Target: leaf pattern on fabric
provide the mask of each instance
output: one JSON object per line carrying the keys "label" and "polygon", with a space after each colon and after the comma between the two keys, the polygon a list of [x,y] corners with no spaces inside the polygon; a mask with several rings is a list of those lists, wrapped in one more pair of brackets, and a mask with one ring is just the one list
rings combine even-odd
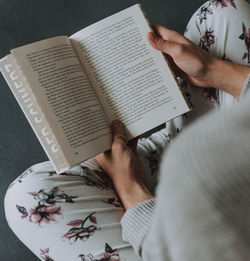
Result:
{"label": "leaf pattern on fabric", "polygon": [[209,50],[211,46],[211,45],[215,43],[215,37],[214,32],[211,28],[207,30],[206,30],[204,34],[200,39],[199,46],[200,47],[206,51],[209,52]]}
{"label": "leaf pattern on fabric", "polygon": [[41,258],[46,261],[54,261],[54,259],[52,259],[49,255],[49,248],[45,248],[47,249],[40,249],[41,253],[40,254]]}
{"label": "leaf pattern on fabric", "polygon": [[207,16],[208,14],[211,15],[213,14],[213,11],[211,7],[211,3],[209,2],[206,3],[198,10],[197,15],[199,19],[201,25],[203,21],[206,20],[207,20]]}
{"label": "leaf pattern on fabric", "polygon": [[16,206],[18,210],[22,215],[21,218],[26,218],[28,215],[28,213],[26,209],[27,208],[17,205]]}
{"label": "leaf pattern on fabric", "polygon": [[[79,219],[73,220],[67,223],[68,226],[72,226],[72,228],[68,230],[68,232],[63,235],[63,238],[65,238],[69,240],[72,243],[76,242],[79,239],[85,241],[91,236],[95,233],[96,230],[100,230],[100,227],[95,224],[97,224],[97,220],[95,216],[92,216],[96,213],[94,212],[90,214],[83,220]],[[88,225],[86,224],[87,222],[88,224]]]}
{"label": "leaf pattern on fabric", "polygon": [[243,55],[242,58],[242,60],[245,60],[246,59],[248,66],[250,63],[250,28],[247,29],[244,23],[242,21],[242,33],[239,37],[239,39],[243,40],[245,44],[245,48],[246,50]]}
{"label": "leaf pattern on fabric", "polygon": [[83,222],[83,220],[81,219],[75,219],[77,220],[73,220],[67,223],[67,225],[75,227],[80,226]]}
{"label": "leaf pattern on fabric", "polygon": [[117,249],[112,249],[112,248],[109,244],[105,243],[105,252],[103,254],[95,255],[95,256],[92,254],[83,255],[85,254],[81,254],[77,257],[82,261],[122,261],[120,257],[120,255]]}
{"label": "leaf pattern on fabric", "polygon": [[118,207],[123,208],[121,200],[118,198],[117,198],[113,197],[115,198],[110,198],[106,200],[102,200],[102,202],[112,205],[116,207]]}
{"label": "leaf pattern on fabric", "polygon": [[89,218],[92,223],[97,224],[97,221],[95,216],[90,216],[90,218]]}

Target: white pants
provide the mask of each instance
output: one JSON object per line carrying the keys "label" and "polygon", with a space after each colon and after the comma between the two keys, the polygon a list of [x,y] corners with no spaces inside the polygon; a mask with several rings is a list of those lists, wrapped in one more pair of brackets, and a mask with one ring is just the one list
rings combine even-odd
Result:
{"label": "white pants", "polygon": [[[89,160],[60,175],[56,175],[50,162],[45,162],[32,166],[23,173],[9,186],[5,199],[5,211],[8,224],[20,240],[40,259],[49,261],[92,260],[120,260],[134,261],[139,259],[134,253],[130,245],[122,240],[120,221],[124,211],[108,177],[98,166],[94,160]],[[194,14],[189,23],[185,35],[191,40],[202,48],[220,58],[243,64],[250,65],[250,9],[248,4],[242,0],[225,0],[221,1],[211,0],[206,3]],[[181,80],[183,90],[193,108],[191,112],[167,123],[165,129],[153,134],[148,138],[139,140],[138,153],[147,171],[147,178],[150,189],[154,191],[157,181],[158,167],[162,152],[168,145],[173,137],[177,136],[182,128],[212,109],[232,103],[234,99],[229,95],[215,90],[211,88],[205,89],[190,86]]]}

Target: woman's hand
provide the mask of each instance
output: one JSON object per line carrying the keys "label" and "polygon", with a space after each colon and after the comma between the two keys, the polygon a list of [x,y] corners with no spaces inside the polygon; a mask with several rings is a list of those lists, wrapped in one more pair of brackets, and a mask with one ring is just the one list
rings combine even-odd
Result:
{"label": "woman's hand", "polygon": [[[174,63],[179,69],[180,76],[182,76],[188,80],[194,85],[202,87],[214,87],[227,92],[234,96],[239,96],[243,87],[247,77],[250,72],[250,68],[247,66],[236,64],[218,59],[202,49],[180,34],[176,32],[159,25],[153,25],[155,33],[148,33],[148,40],[152,47],[159,50],[168,55],[173,59]],[[172,69],[176,72],[176,67]]]}
{"label": "woman's hand", "polygon": [[152,194],[149,191],[146,186],[146,173],[144,168],[142,164],[137,156],[136,148],[137,144],[137,140],[132,140],[127,147],[125,140],[125,130],[123,125],[120,121],[116,120],[112,122],[111,129],[113,137],[113,142],[111,148],[111,150],[98,155],[95,158],[102,168],[108,173],[112,180],[115,187],[116,191],[120,198],[122,202],[125,209],[127,209],[145,200],[153,198]]}

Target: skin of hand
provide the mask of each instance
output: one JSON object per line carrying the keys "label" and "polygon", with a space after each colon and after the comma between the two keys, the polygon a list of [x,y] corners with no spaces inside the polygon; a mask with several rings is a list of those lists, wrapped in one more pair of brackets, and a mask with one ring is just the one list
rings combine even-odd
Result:
{"label": "skin of hand", "polygon": [[153,198],[152,194],[149,191],[146,186],[146,173],[144,168],[141,162],[137,156],[137,150],[136,152],[137,143],[137,139],[131,140],[127,145],[125,141],[125,129],[123,125],[119,120],[114,120],[111,125],[113,140],[110,150],[96,156],[95,158],[101,167],[108,173],[121,200],[125,209],[127,209],[143,201]]}
{"label": "skin of hand", "polygon": [[171,57],[169,61],[174,72],[186,79],[194,85],[202,87],[213,87],[227,92],[236,97],[239,96],[243,87],[247,77],[250,72],[250,67],[225,61],[218,59],[202,49],[180,34],[174,31],[168,29],[160,25],[153,25],[154,33],[152,32],[148,33],[148,40],[151,46],[156,49],[161,51],[167,55],[167,58]]}
{"label": "skin of hand", "polygon": [[[155,33],[152,32],[148,33],[148,41],[152,47],[165,53],[168,59],[169,64],[174,73],[185,78],[193,84],[202,87],[213,87],[227,92],[236,97],[240,95],[243,86],[247,77],[250,72],[250,67],[221,60],[206,52],[183,36],[176,32],[159,25],[153,25]],[[125,137],[125,130],[123,124],[117,120],[112,122],[111,129],[113,137],[113,142],[110,151],[97,155],[95,158],[102,168],[108,173],[112,180],[116,190],[122,202],[125,209],[132,207],[138,203],[153,198],[146,186],[146,173],[136,153],[137,140],[133,140],[127,145],[123,139],[118,137]]]}

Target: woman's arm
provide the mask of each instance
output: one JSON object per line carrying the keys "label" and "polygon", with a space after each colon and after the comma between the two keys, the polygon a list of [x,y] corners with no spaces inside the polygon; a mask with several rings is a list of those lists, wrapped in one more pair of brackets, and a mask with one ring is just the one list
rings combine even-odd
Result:
{"label": "woman's arm", "polygon": [[[221,60],[206,52],[183,36],[176,32],[159,25],[154,25],[154,29],[157,34],[151,33],[148,34],[149,43],[155,48],[165,53],[172,59],[171,64],[175,72],[180,74],[189,80],[193,84],[203,87],[214,87],[227,92],[237,97],[240,96],[243,86],[250,71],[249,67]],[[127,209],[143,201],[153,197],[147,188],[145,183],[146,179],[145,171],[140,161],[136,155],[136,149],[137,141],[132,141],[129,147],[124,143],[125,135],[122,123],[118,121],[114,121],[111,127],[114,138],[111,151],[98,155],[96,159],[103,169],[109,174],[122,201],[125,209]],[[124,137],[122,139],[116,137]]]}
{"label": "woman's arm", "polygon": [[151,46],[170,56],[174,63],[173,65],[176,73],[181,75],[194,85],[202,87],[213,87],[226,92],[236,97],[240,95],[242,89],[247,77],[250,72],[250,67],[218,59],[202,49],[183,36],[176,32],[159,25],[154,25],[155,33],[148,33],[148,40]]}
{"label": "woman's arm", "polygon": [[[124,133],[122,124],[117,121],[111,125],[115,144],[109,152],[96,157],[97,161],[110,175],[117,191],[127,211],[121,221],[123,239],[131,244],[138,255],[143,256],[144,261],[159,260],[173,260],[224,260],[249,260],[249,246],[250,240],[249,219],[250,185],[249,172],[249,111],[248,106],[250,97],[243,102],[235,105],[233,110],[216,111],[204,120],[197,123],[183,132],[164,156],[161,171],[161,180],[157,192],[157,202],[148,191],[144,182],[145,173],[136,156],[135,146],[128,148],[124,141]],[[250,74],[244,90],[250,89]]]}
{"label": "woman's arm", "polygon": [[[110,151],[97,156],[96,159],[101,166],[110,176],[125,208],[127,210],[122,220],[123,234],[124,239],[132,244],[138,255],[146,238],[148,247],[151,237],[147,235],[149,228],[152,237],[161,247],[166,246],[166,242],[160,241],[166,236],[161,228],[165,224],[166,220],[159,212],[159,205],[157,201],[158,209],[155,215],[155,200],[148,190],[145,183],[145,171],[136,155],[136,142],[133,142],[129,148],[124,141],[125,135],[122,124],[118,121],[112,124],[113,142],[112,147]],[[228,92],[235,96],[239,96],[247,76],[250,71],[249,67],[222,61],[212,56],[196,46],[184,37],[175,32],[156,25],[156,30],[163,38],[150,33],[148,37],[152,46],[171,55],[178,72],[183,75],[193,84],[204,87],[215,87]],[[144,255],[153,257],[153,251],[159,251],[159,247],[155,245],[154,249],[147,249],[147,247],[143,249]],[[170,41],[171,37],[175,41]],[[144,260],[153,260],[149,258]],[[151,226],[152,221],[153,229]]]}

